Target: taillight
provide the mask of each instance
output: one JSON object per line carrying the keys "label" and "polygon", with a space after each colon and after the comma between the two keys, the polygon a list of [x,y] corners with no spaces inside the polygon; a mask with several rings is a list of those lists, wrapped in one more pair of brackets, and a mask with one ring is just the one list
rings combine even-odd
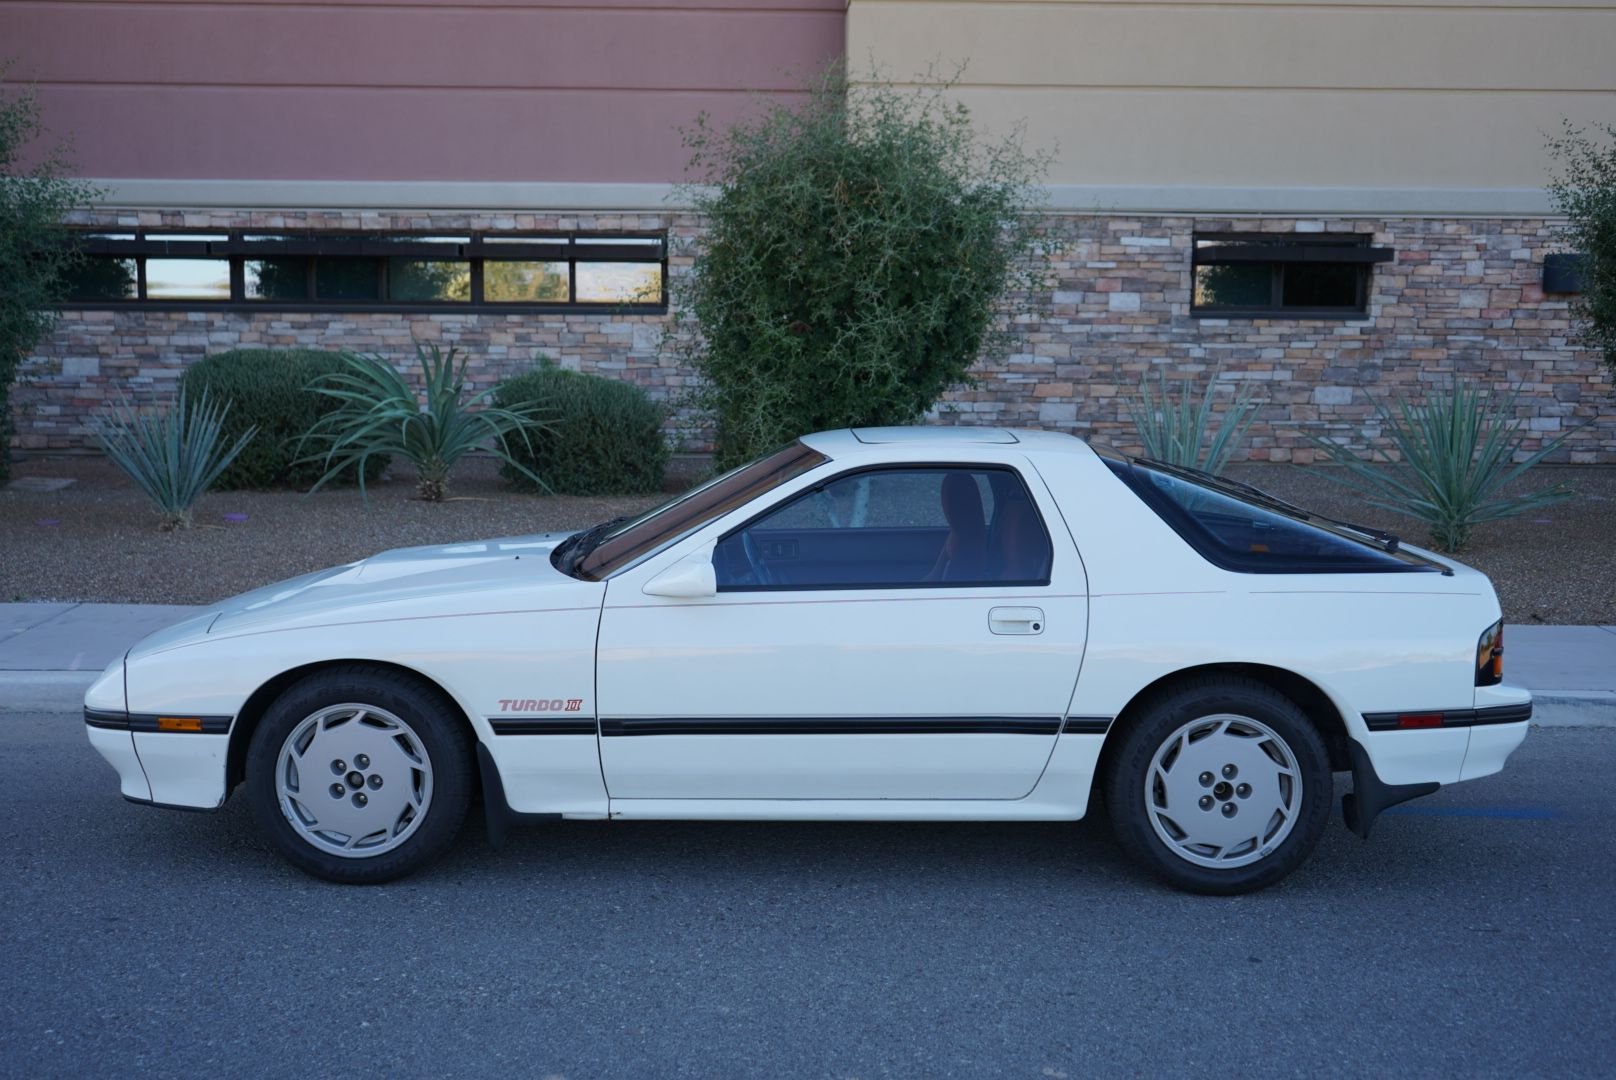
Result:
{"label": "taillight", "polygon": [[1503,675],[1503,624],[1501,620],[1488,628],[1482,635],[1478,643],[1475,686],[1489,686],[1501,683]]}

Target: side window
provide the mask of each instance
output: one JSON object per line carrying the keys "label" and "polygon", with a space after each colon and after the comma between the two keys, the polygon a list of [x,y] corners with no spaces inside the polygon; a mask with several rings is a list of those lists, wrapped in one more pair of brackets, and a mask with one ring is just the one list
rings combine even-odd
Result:
{"label": "side window", "polygon": [[1049,535],[1019,474],[1005,467],[932,466],[864,471],[845,475],[813,488],[720,540],[714,558],[719,590],[941,587],[1048,583],[1052,551]]}

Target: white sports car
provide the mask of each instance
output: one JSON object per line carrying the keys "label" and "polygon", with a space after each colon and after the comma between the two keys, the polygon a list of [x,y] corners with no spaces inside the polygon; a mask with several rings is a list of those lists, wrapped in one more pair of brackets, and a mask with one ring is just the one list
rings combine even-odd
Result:
{"label": "white sports car", "polygon": [[1331,811],[1333,772],[1352,773],[1344,820],[1362,836],[1385,806],[1497,771],[1527,732],[1531,695],[1502,683],[1500,605],[1484,575],[1373,530],[1315,516],[1238,483],[1097,448],[1064,434],[977,428],[888,428],[817,433],[637,517],[576,533],[401,550],[244,594],[141,641],[86,694],[87,732],[133,802],[209,811],[241,782],[271,843],[302,870],[340,882],[382,882],[415,869],[448,849],[479,799],[496,847],[512,823],[538,819],[1075,820],[1102,804],[1124,848],[1173,886],[1217,894],[1259,889],[1296,868],[1319,838]]}

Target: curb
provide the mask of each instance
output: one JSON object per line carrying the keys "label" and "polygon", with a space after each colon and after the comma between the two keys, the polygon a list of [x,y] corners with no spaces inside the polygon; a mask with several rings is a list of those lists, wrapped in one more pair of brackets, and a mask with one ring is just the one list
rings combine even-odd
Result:
{"label": "curb", "polygon": [[97,671],[7,671],[0,671],[0,715],[10,712],[71,712],[76,714],[81,710],[84,693],[101,673]]}
{"label": "curb", "polygon": [[1551,691],[1533,694],[1533,726],[1550,727],[1575,727],[1616,728],[1616,691]]}

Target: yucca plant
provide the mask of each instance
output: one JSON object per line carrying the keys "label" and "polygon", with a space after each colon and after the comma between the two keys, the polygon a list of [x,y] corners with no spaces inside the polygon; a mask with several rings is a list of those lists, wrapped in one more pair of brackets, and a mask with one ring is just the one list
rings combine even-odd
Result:
{"label": "yucca plant", "polygon": [[1396,463],[1376,462],[1373,451],[1365,459],[1340,444],[1313,436],[1312,443],[1344,470],[1338,474],[1326,469],[1322,475],[1357,491],[1371,505],[1421,520],[1428,526],[1431,543],[1441,552],[1458,552],[1478,524],[1519,515],[1565,499],[1573,493],[1563,485],[1507,496],[1499,493],[1559,448],[1572,432],[1568,431],[1517,461],[1527,434],[1525,422],[1515,416],[1516,390],[1499,400],[1490,389],[1474,389],[1455,378],[1449,390],[1431,394],[1422,405],[1398,396],[1391,407],[1369,396],[1382,428],[1398,454]]}
{"label": "yucca plant", "polygon": [[142,412],[124,400],[94,422],[92,432],[108,457],[126,473],[154,503],[160,516],[160,527],[167,531],[191,526],[191,508],[257,433],[254,426],[230,445],[220,437],[229,404],[215,404],[206,392],[192,404],[182,387],[172,409]]}
{"label": "yucca plant", "polygon": [[344,354],[342,369],[312,381],[310,389],[339,401],[339,407],[321,416],[302,440],[316,449],[299,460],[320,462],[325,471],[310,490],[314,491],[355,465],[363,493],[365,465],[375,457],[393,455],[409,460],[417,469],[417,494],[422,500],[437,502],[447,497],[449,473],[466,453],[486,446],[497,458],[547,491],[545,482],[510,453],[509,441],[514,435],[528,445],[530,429],[547,426],[539,402],[505,407],[484,404],[495,388],[466,397],[468,359],[456,364],[456,348],[444,353],[436,346],[416,348],[424,386],[420,397],[393,366],[379,356]]}
{"label": "yucca plant", "polygon": [[1213,474],[1220,474],[1256,418],[1257,408],[1247,384],[1238,387],[1215,432],[1208,439],[1218,378],[1216,371],[1203,391],[1197,396],[1192,379],[1170,385],[1164,371],[1158,371],[1154,387],[1148,374],[1141,379],[1136,396],[1124,398],[1124,404],[1140,438],[1146,456],[1171,464],[1200,469]]}

